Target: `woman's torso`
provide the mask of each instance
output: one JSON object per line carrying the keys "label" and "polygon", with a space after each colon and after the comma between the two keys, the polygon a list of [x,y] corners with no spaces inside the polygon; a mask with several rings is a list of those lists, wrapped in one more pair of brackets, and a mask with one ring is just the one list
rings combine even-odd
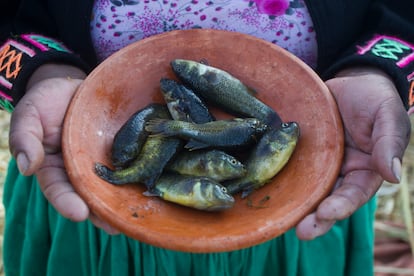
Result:
{"label": "woman's torso", "polygon": [[279,0],[253,1],[239,0],[199,1],[195,0],[189,1],[111,0],[95,0],[91,25],[91,36],[99,60],[103,60],[111,54],[133,42],[163,32],[180,29],[208,28],[241,32],[261,38],[283,47],[297,56],[313,67],[316,65],[317,52],[316,39],[312,21],[306,6],[302,0]]}

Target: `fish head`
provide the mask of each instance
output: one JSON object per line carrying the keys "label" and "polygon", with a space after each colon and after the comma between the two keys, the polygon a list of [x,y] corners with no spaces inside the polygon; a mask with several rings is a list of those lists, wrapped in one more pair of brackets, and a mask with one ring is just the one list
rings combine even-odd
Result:
{"label": "fish head", "polygon": [[214,178],[211,174],[210,176],[220,182],[220,181],[240,177],[246,174],[247,170],[244,164],[237,159],[233,156],[223,151],[214,149],[206,152],[204,161],[201,165],[203,166],[212,174],[214,174]]}
{"label": "fish head", "polygon": [[273,149],[270,151],[285,151],[285,149],[289,148],[293,150],[296,146],[300,135],[300,131],[298,123],[294,122],[286,122],[282,123],[279,129],[271,129],[266,133],[264,134],[264,138],[265,138],[263,143],[267,143]]}
{"label": "fish head", "polygon": [[179,59],[175,59],[170,62],[172,69],[175,74],[183,83],[191,88],[199,91],[199,92],[203,90],[203,88],[208,81],[208,77],[206,80],[206,74],[210,74],[209,67],[201,63],[190,60]]}
{"label": "fish head", "polygon": [[188,60],[179,59],[175,59],[170,62],[172,69],[177,76],[181,78],[187,76],[191,70],[195,65],[195,62]]}
{"label": "fish head", "polygon": [[256,147],[254,151],[254,158],[257,162],[261,162],[261,160],[277,160],[276,163],[280,161],[279,158],[286,155],[290,157],[290,154],[295,148],[299,138],[300,133],[299,129],[299,125],[295,122],[288,122],[280,124],[279,128],[271,128],[266,131],[260,140]]}
{"label": "fish head", "polygon": [[228,154],[223,154],[221,157],[220,167],[222,168],[223,174],[227,175],[231,175],[235,177],[240,177],[246,174],[247,171],[245,165],[233,156],[232,156]]}
{"label": "fish head", "polygon": [[300,131],[299,124],[296,122],[287,122],[281,124],[281,131],[286,134],[292,137],[297,138],[300,136]]}
{"label": "fish head", "polygon": [[222,185],[207,178],[204,179],[206,185],[207,183],[204,195],[205,199],[208,203],[208,206],[206,206],[205,210],[212,211],[216,211],[225,210],[234,206],[235,200],[233,196],[229,194],[227,188]]}
{"label": "fish head", "polygon": [[167,102],[172,101],[176,99],[175,92],[176,85],[177,85],[175,81],[171,79],[162,78],[160,81],[160,89],[162,93],[163,96]]}

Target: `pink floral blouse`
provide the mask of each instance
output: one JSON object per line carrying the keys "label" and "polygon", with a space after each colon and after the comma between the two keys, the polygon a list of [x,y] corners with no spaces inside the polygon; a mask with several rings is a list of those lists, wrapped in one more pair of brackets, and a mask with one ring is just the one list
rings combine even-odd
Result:
{"label": "pink floral blouse", "polygon": [[180,1],[164,0],[95,0],[91,25],[91,35],[99,59],[103,60],[116,51],[133,42],[152,35],[178,29],[207,28],[235,31],[252,35],[274,43],[290,51],[311,66],[315,67],[317,53],[316,36],[309,13],[303,0],[258,0],[254,1],[244,0],[209,0],[205,1],[193,0]]}

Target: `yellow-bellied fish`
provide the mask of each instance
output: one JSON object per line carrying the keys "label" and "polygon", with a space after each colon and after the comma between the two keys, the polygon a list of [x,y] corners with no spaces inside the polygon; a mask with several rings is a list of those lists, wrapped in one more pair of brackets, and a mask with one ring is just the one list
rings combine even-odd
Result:
{"label": "yellow-bellied fish", "polygon": [[276,111],[252,95],[253,90],[249,88],[239,80],[226,71],[198,62],[182,59],[176,59],[171,62],[171,67],[178,78],[186,85],[202,98],[210,102],[223,108],[237,117],[253,117],[259,119],[268,125],[277,128],[283,122]]}
{"label": "yellow-bellied fish", "polygon": [[175,156],[167,165],[165,169],[169,171],[185,175],[202,176],[208,177],[219,182],[226,180],[237,178],[241,177],[246,174],[246,168],[240,161],[233,156],[221,150],[211,149],[213,150],[187,151],[182,151]]}
{"label": "yellow-bellied fish", "polygon": [[233,180],[223,183],[228,189],[231,194],[235,194],[243,190],[242,197],[245,197],[255,189],[258,189],[267,183],[284,167],[290,158],[296,147],[300,134],[299,125],[295,122],[290,122],[288,123],[283,123],[279,129],[270,129],[264,133],[257,145],[253,148],[246,162],[247,174],[242,178]]}
{"label": "yellow-bellied fish", "polygon": [[132,160],[136,158],[144,143],[148,135],[144,128],[147,121],[154,118],[158,117],[160,112],[166,113],[166,106],[164,105],[152,103],[148,105],[136,112],[131,116],[127,120],[116,133],[113,141],[111,153],[112,163],[114,166],[119,168],[127,166]]}
{"label": "yellow-bellied fish", "polygon": [[233,119],[213,121],[202,124],[198,124],[174,120],[154,119],[147,122],[145,129],[152,134],[149,136],[162,136],[166,137],[175,136],[189,141],[185,147],[191,150],[209,147],[227,148],[229,147],[244,146],[256,141],[268,127],[258,119],[254,118],[235,118]]}
{"label": "yellow-bellied fish", "polygon": [[221,211],[233,207],[235,201],[233,197],[228,193],[226,188],[219,183],[207,177],[197,177],[174,174],[162,174],[155,184],[153,190],[144,192],[144,195],[149,196],[157,196],[167,201],[173,202],[181,205],[207,211]]}
{"label": "yellow-bellied fish", "polygon": [[181,84],[173,80],[164,78],[160,80],[160,89],[173,119],[178,120],[197,123],[204,123],[216,120],[215,119],[214,116],[210,113],[207,107],[204,103],[193,91]]}

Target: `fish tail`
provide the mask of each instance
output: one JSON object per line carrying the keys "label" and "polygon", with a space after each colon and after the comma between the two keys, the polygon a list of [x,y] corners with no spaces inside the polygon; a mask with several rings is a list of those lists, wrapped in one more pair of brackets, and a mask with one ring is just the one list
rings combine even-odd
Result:
{"label": "fish tail", "polygon": [[226,182],[222,184],[227,188],[229,194],[233,195],[238,193],[244,191],[248,190],[254,186],[252,185],[254,185],[252,181],[241,179],[237,179],[235,180]]}
{"label": "fish tail", "polygon": [[111,182],[110,179],[112,179],[112,178],[114,171],[113,171],[108,167],[100,163],[96,163],[95,166],[95,171],[98,176],[105,180],[109,182]]}
{"label": "fish tail", "polygon": [[113,170],[106,166],[100,163],[96,163],[95,166],[95,171],[98,176],[104,180],[112,184],[119,185],[130,183],[132,182],[131,180],[119,173],[122,171]]}
{"label": "fish tail", "polygon": [[148,191],[143,192],[143,195],[149,197],[158,197],[162,196],[159,194],[161,193],[156,190],[150,190],[152,191],[146,190]]}
{"label": "fish tail", "polygon": [[153,191],[155,187],[156,181],[157,181],[160,175],[161,174],[153,174],[155,175],[151,175],[150,177],[143,181],[143,182],[145,185],[148,191],[154,192]]}
{"label": "fish tail", "polygon": [[153,137],[156,136],[172,136],[167,131],[166,123],[170,120],[157,118],[158,119],[153,119],[148,121],[145,126],[145,130],[151,134],[149,135]]}
{"label": "fish tail", "polygon": [[250,186],[251,187],[248,187],[242,190],[241,198],[243,199],[247,197],[254,191],[254,187]]}

